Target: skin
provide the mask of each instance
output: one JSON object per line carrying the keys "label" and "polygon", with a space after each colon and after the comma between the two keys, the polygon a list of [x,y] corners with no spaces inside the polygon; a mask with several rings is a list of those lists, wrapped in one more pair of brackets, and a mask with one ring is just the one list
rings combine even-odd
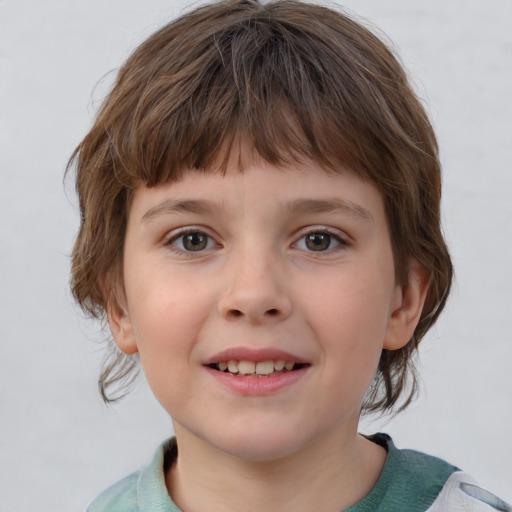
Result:
{"label": "skin", "polygon": [[[416,264],[407,289],[396,285],[391,244],[382,198],[375,187],[349,172],[328,173],[313,162],[281,169],[256,159],[241,172],[229,165],[226,174],[189,171],[180,181],[151,188],[139,185],[130,208],[124,250],[124,301],[109,306],[109,320],[115,340],[125,353],[139,352],[144,372],[156,397],[172,417],[179,448],[179,457],[166,476],[166,485],[175,502],[185,511],[314,510],[322,496],[322,511],[340,511],[364,497],[376,482],[385,461],[385,451],[356,433],[362,399],[374,376],[382,349],[396,350],[408,342],[418,321],[429,281]],[[279,349],[307,363],[298,380],[271,393],[245,394],[222,384],[205,364],[225,349]],[[200,250],[189,250],[183,228],[196,243]]]}

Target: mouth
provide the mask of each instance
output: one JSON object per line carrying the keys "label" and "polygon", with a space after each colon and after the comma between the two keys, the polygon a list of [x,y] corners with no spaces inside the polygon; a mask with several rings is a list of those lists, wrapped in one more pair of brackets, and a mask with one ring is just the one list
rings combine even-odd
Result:
{"label": "mouth", "polygon": [[278,360],[256,361],[230,359],[208,364],[207,366],[212,369],[223,373],[251,378],[262,378],[271,377],[299,370],[310,365],[306,363],[300,363],[292,361]]}

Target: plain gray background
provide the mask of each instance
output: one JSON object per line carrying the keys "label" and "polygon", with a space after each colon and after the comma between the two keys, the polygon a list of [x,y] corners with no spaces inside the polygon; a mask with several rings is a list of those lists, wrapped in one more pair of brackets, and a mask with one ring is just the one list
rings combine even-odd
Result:
{"label": "plain gray background", "polygon": [[[171,430],[171,423],[140,378],[134,392],[116,408],[104,408],[96,389],[102,337],[99,326],[84,321],[73,304],[67,287],[70,251],[79,218],[72,186],[63,187],[63,174],[67,158],[87,130],[110,78],[94,89],[99,79],[122,62],[139,42],[190,4],[159,0],[0,0],[0,341],[0,491],[2,511],[80,511],[103,488],[142,465]],[[430,112],[439,137],[444,168],[444,226],[457,271],[456,285],[445,315],[422,344],[420,367],[423,385],[419,401],[393,421],[364,422],[363,431],[385,430],[393,435],[399,447],[411,447],[439,455],[471,473],[481,483],[512,503],[512,375],[512,335],[510,329],[512,310],[512,100],[512,0],[469,1],[465,0],[349,0],[344,5],[381,28],[394,42]]]}

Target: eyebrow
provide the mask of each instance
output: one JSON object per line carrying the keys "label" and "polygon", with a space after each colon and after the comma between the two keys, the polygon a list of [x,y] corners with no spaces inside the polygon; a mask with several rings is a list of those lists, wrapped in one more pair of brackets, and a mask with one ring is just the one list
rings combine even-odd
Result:
{"label": "eyebrow", "polygon": [[[368,210],[353,202],[337,198],[330,199],[298,199],[291,202],[286,206],[292,215],[315,213],[330,213],[341,212],[369,222],[374,222],[374,218]],[[148,210],[142,217],[142,221],[145,222],[157,217],[170,214],[188,213],[201,214],[210,214],[219,207],[218,205],[209,201],[192,199],[178,200],[167,199]]]}
{"label": "eyebrow", "polygon": [[375,222],[374,218],[368,210],[357,204],[347,200],[336,198],[329,199],[300,199],[292,201],[289,206],[291,213],[296,214],[319,213],[329,213],[342,212],[369,222]]}
{"label": "eyebrow", "polygon": [[211,202],[203,200],[175,200],[167,199],[148,210],[142,217],[142,221],[147,221],[160,216],[170,214],[188,213],[203,214],[211,214],[215,208]]}

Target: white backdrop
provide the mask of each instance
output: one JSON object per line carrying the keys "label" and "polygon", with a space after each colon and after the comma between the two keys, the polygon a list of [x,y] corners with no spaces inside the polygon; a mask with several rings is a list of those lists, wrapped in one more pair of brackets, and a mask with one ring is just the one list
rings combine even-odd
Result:
{"label": "white backdrop", "polygon": [[[112,409],[104,407],[95,388],[101,352],[99,327],[82,320],[68,293],[69,254],[78,219],[73,189],[68,185],[66,199],[62,179],[67,158],[87,130],[105,87],[92,88],[102,76],[119,65],[140,41],[188,5],[178,0],[72,0],[0,0],[0,336],[2,352],[0,359],[0,510],[12,512],[35,510],[59,512],[80,511],[100,490],[144,463],[162,439],[171,433],[171,424],[141,379],[127,400]],[[512,371],[512,335],[509,328],[512,311],[512,99],[512,0],[439,0],[349,0],[344,4],[382,29],[394,41],[430,111],[439,136],[444,167],[444,216],[446,233],[456,266],[457,282],[449,306],[437,327],[423,342],[420,367],[423,383],[421,397],[411,408],[387,425],[384,420],[362,426],[363,431],[385,430],[394,436],[399,447],[412,447],[438,455],[462,467],[503,498],[512,502]]]}

